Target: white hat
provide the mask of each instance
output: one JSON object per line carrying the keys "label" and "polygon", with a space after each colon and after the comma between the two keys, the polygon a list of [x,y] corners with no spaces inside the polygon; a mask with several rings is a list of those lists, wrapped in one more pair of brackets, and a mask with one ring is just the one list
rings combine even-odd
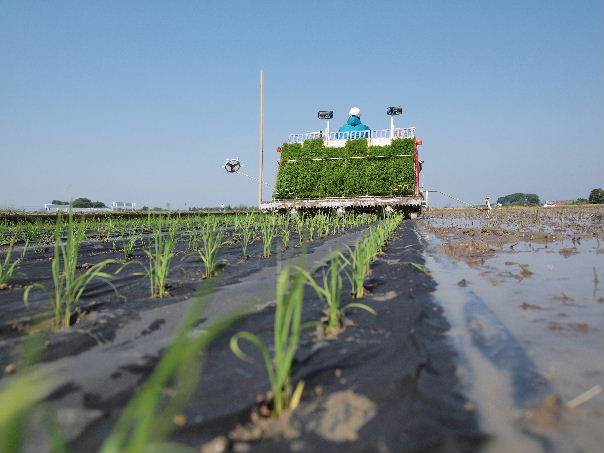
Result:
{"label": "white hat", "polygon": [[349,116],[354,116],[359,117],[361,116],[361,112],[359,108],[357,107],[352,107],[349,112]]}

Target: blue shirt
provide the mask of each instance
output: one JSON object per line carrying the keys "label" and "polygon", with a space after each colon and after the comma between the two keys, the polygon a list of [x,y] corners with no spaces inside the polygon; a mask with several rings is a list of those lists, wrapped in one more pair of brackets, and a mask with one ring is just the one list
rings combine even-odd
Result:
{"label": "blue shirt", "polygon": [[350,116],[345,124],[339,128],[339,132],[356,131],[370,130],[370,128],[362,123],[359,117],[354,116]]}

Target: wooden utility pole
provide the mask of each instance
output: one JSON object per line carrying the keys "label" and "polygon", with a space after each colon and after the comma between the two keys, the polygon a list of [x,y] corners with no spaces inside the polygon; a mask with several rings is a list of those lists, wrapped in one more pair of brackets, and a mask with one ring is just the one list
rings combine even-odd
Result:
{"label": "wooden utility pole", "polygon": [[258,191],[258,207],[260,208],[262,203],[263,197],[263,165],[264,143],[264,73],[263,69],[260,69],[259,80],[259,95],[260,99],[259,104],[259,117],[259,168]]}

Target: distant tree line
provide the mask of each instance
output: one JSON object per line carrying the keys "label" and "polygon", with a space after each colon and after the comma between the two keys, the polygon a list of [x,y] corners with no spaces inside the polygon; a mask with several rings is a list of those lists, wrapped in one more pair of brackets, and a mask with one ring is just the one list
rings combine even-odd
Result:
{"label": "distant tree line", "polygon": [[70,205],[74,208],[104,208],[108,207],[102,202],[98,201],[92,201],[87,198],[80,197],[70,202],[66,201],[58,200],[52,200],[52,204],[59,205],[66,205],[64,206]]}
{"label": "distant tree line", "polygon": [[590,191],[588,198],[577,198],[572,204],[604,204],[604,189],[600,188],[595,188]]}
{"label": "distant tree line", "polygon": [[[504,206],[534,206],[542,204],[537,194],[519,193],[514,193],[497,198],[497,203],[498,203]],[[587,203],[598,204],[604,204],[604,189],[600,188],[594,188],[590,193],[588,198],[579,198],[571,203],[574,204],[583,204]]]}
{"label": "distant tree line", "polygon": [[590,193],[588,200],[590,203],[599,204],[604,204],[604,189],[600,188],[594,188]]}
{"label": "distant tree line", "polygon": [[515,193],[504,196],[497,198],[497,203],[506,206],[530,206],[541,205],[540,200],[538,194],[520,193]]}

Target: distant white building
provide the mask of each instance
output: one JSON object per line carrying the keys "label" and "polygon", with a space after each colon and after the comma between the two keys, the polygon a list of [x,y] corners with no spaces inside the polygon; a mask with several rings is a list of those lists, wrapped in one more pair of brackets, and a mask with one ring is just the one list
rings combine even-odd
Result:
{"label": "distant white building", "polygon": [[110,211],[110,208],[84,208],[70,207],[69,205],[57,204],[47,203],[49,204],[44,204],[44,210],[51,212],[67,212],[71,210],[73,212],[97,212]]}
{"label": "distant white building", "polygon": [[136,208],[136,203],[132,202],[114,201],[111,204],[111,210],[135,210]]}
{"label": "distant white building", "polygon": [[55,212],[60,211],[64,211],[69,210],[69,206],[67,205],[58,205],[50,203],[46,204],[44,204],[44,210],[47,211]]}

